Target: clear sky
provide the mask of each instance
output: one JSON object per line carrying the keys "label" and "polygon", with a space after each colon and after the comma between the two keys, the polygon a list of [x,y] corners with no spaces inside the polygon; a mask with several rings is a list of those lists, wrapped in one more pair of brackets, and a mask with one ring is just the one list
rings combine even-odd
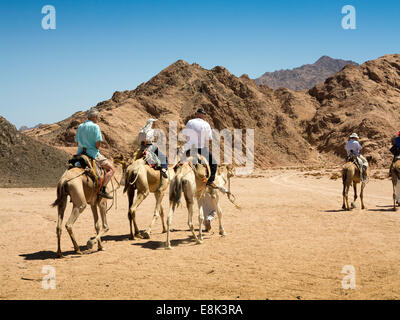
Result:
{"label": "clear sky", "polygon": [[[328,55],[334,58],[350,59],[360,63],[390,53],[400,53],[400,0],[367,1],[363,0],[298,0],[276,1],[174,0],[112,0],[45,0],[0,0],[0,114],[18,127],[25,125],[32,126],[38,123],[52,123],[63,119],[80,110],[85,110],[103,100],[109,99],[116,90],[132,90],[178,59],[182,59],[190,63],[195,62],[208,69],[220,64],[238,76],[246,73],[254,79],[267,71],[297,67],[306,63],[314,63],[321,55]],[[340,22],[344,16],[341,12],[342,7],[349,4],[356,8],[356,30],[344,30]],[[43,5],[53,5],[56,10],[56,30],[42,30]]]}

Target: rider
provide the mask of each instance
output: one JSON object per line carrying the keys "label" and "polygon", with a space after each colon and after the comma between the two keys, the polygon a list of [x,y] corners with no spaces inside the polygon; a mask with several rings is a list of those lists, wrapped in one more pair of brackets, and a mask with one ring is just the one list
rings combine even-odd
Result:
{"label": "rider", "polygon": [[107,158],[102,155],[99,151],[100,144],[103,141],[101,131],[99,125],[97,124],[98,120],[98,111],[93,108],[89,110],[87,117],[89,119],[85,122],[79,125],[76,133],[75,140],[78,144],[78,150],[77,154],[81,154],[83,153],[99,162],[101,166],[106,172],[104,179],[102,188],[100,191],[99,196],[108,199],[114,198],[106,192],[106,187],[111,179],[115,172],[113,165],[109,162]]}
{"label": "rider", "polygon": [[147,121],[145,126],[140,130],[138,139],[140,144],[140,151],[141,155],[144,151],[146,151],[151,153],[157,157],[155,165],[155,169],[161,171],[162,175],[166,178],[168,178],[167,169],[168,171],[168,159],[159,149],[155,143],[155,133],[154,129],[155,121],[159,120],[151,118],[147,120]]}
{"label": "rider", "polygon": [[390,148],[390,152],[392,153],[394,157],[390,166],[389,172],[389,176],[391,176],[392,168],[394,162],[398,159],[399,159],[400,153],[400,130],[397,134],[397,137],[393,137],[392,140],[392,147]]}
{"label": "rider", "polygon": [[186,154],[193,148],[197,150],[197,153],[201,154],[208,160],[210,167],[210,176],[207,182],[207,185],[213,188],[217,188],[214,182],[216,172],[218,167],[217,163],[213,157],[207,146],[210,139],[212,139],[212,131],[210,125],[205,120],[206,113],[203,108],[199,108],[196,112],[193,119],[189,120],[186,125],[182,132],[186,137],[186,143],[184,147]]}
{"label": "rider", "polygon": [[366,172],[368,165],[368,163],[364,156],[361,155],[360,152],[362,149],[362,147],[359,142],[359,137],[356,133],[352,133],[349,138],[350,138],[347,142],[345,148],[349,157],[352,154],[356,156],[357,158],[361,160],[362,164],[361,169],[362,167],[361,174],[361,178],[364,182],[366,179]]}

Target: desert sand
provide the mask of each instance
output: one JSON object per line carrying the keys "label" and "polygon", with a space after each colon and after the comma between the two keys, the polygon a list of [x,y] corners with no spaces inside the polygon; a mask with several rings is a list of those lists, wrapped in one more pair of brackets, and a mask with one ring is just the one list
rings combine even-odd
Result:
{"label": "desert sand", "polygon": [[[392,211],[392,188],[390,179],[371,179],[365,190],[366,210],[361,210],[358,201],[356,209],[349,212],[342,211],[341,179],[329,179],[334,170],[321,175],[317,172],[281,169],[255,172],[250,178],[232,178],[232,188],[242,209],[238,210],[224,197],[222,201],[223,221],[227,236],[222,238],[218,233],[218,222],[213,220],[211,232],[205,235],[204,244],[196,245],[192,240],[187,225],[187,212],[185,207],[179,207],[173,219],[172,250],[164,250],[165,234],[161,233],[161,222],[157,221],[150,239],[128,240],[127,198],[120,188],[118,192],[118,209],[112,208],[108,215],[110,230],[103,239],[106,251],[85,252],[81,255],[74,255],[67,231],[63,228],[62,243],[65,259],[55,259],[57,211],[48,205],[55,199],[55,188],[22,188],[0,189],[0,299],[7,299],[395,299],[400,299],[400,244],[398,235],[400,228],[399,213]],[[84,249],[87,241],[95,233],[91,211],[87,208],[73,227],[78,242]],[[137,218],[139,229],[145,229],[151,220],[155,199],[151,194],[138,210]],[[342,268],[347,265],[354,266],[356,273],[356,288],[342,289]],[[47,265],[55,267],[56,289],[42,289],[42,268]],[[68,205],[64,222],[68,219],[72,206]],[[167,196],[163,202],[164,208],[168,207]]]}

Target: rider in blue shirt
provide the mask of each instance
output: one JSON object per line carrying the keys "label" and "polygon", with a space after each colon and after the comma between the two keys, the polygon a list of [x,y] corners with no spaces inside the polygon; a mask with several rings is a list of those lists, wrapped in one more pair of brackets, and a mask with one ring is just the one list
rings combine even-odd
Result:
{"label": "rider in blue shirt", "polygon": [[99,162],[103,169],[106,171],[101,192],[100,191],[99,196],[108,199],[114,198],[106,192],[106,187],[111,179],[115,172],[113,165],[109,162],[107,158],[102,155],[99,151],[100,144],[103,141],[100,128],[97,123],[98,119],[98,111],[94,109],[91,109],[88,114],[88,120],[80,125],[79,126],[76,133],[75,140],[78,144],[78,154],[82,154],[85,150],[86,155],[94,159]]}

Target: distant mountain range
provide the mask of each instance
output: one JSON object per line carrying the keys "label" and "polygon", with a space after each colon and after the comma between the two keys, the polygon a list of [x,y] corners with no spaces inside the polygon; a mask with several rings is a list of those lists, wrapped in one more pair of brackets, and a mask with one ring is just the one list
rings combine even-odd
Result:
{"label": "distant mountain range", "polygon": [[42,125],[44,124],[41,123],[37,124],[37,125],[33,127],[21,126],[18,131],[20,131],[20,132],[29,130],[37,128],[41,126]]}
{"label": "distant mountain range", "polygon": [[266,85],[272,89],[276,89],[283,87],[295,90],[306,90],[312,88],[317,84],[325,81],[325,80],[341,70],[346,65],[359,65],[355,62],[350,60],[334,59],[327,56],[323,56],[313,64],[308,64],[292,69],[280,70],[273,72],[266,72],[261,77],[254,79],[258,85]]}

